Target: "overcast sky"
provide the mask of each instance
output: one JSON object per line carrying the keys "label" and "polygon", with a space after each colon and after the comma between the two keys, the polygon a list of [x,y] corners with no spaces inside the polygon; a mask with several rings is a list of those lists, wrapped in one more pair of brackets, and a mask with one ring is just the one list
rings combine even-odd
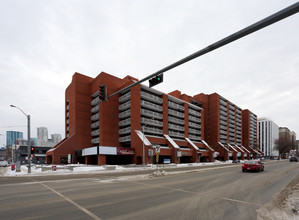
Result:
{"label": "overcast sky", "polygon": [[[104,1],[98,0],[53,0],[49,1],[31,0],[0,0],[0,72],[1,80],[0,93],[0,133],[5,135],[7,130],[14,130],[24,132],[24,138],[27,138],[26,117],[17,109],[11,108],[10,104],[18,106],[27,114],[31,115],[31,136],[36,137],[36,128],[43,126],[48,128],[49,134],[60,133],[64,138],[64,105],[65,89],[71,82],[73,73],[78,72],[94,78],[102,71],[122,78],[128,75],[141,79],[184,57],[189,55],[278,11],[296,2],[295,0],[253,0],[249,1],[231,0],[222,1],[186,0],[182,1],[174,0],[125,0]],[[249,109],[259,117],[269,117],[279,126],[285,126],[299,135],[299,13],[294,15],[250,35],[187,63],[164,74],[164,82],[154,88],[165,93],[178,89],[183,93],[190,95],[201,93],[210,94],[216,92],[243,109]],[[6,136],[0,136],[0,147],[5,143]]]}

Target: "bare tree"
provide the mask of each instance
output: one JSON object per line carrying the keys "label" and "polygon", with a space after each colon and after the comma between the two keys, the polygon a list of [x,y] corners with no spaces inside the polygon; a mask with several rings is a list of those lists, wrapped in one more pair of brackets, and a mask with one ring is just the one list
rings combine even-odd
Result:
{"label": "bare tree", "polygon": [[295,146],[294,145],[290,140],[284,139],[276,139],[274,142],[275,145],[274,148],[276,150],[280,153],[278,154],[283,156],[284,157],[288,152],[289,154],[290,150],[294,149]]}

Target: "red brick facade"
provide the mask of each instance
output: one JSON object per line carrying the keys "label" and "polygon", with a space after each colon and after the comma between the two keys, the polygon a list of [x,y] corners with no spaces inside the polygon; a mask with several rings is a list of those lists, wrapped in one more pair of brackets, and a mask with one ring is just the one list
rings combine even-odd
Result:
{"label": "red brick facade", "polygon": [[[98,165],[109,164],[127,164],[132,163],[139,164],[143,164],[143,142],[145,138],[140,137],[136,132],[141,132],[145,129],[145,136],[151,144],[145,146],[145,156],[144,160],[147,165],[155,162],[155,146],[158,145],[161,147],[159,163],[168,162],[174,163],[187,162],[213,161],[213,149],[202,142],[205,133],[204,122],[204,110],[196,104],[192,104],[193,98],[177,91],[169,94],[166,94],[143,85],[139,85],[132,87],[129,91],[116,95],[104,102],[99,102],[98,94],[100,85],[105,84],[109,95],[116,92],[137,80],[135,78],[128,76],[123,79],[118,78],[103,72],[94,79],[75,72],[71,83],[66,90],[65,97],[65,118],[66,138],[47,152],[47,163],[52,163],[57,164],[61,163],[62,159],[71,156],[73,163],[98,164]],[[120,149],[127,149],[127,154],[123,153],[119,154]]]}

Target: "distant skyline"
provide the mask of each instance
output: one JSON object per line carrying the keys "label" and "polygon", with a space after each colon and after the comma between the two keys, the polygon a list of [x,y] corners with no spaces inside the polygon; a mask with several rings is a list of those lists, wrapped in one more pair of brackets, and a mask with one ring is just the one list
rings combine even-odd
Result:
{"label": "distant skyline", "polygon": [[[4,135],[7,130],[21,131],[27,138],[27,118],[18,109],[9,107],[12,103],[31,116],[31,136],[36,137],[36,127],[46,126],[50,132],[65,135],[65,99],[65,90],[71,82],[73,73],[78,72],[94,78],[102,71],[120,78],[129,75],[141,79],[221,39],[297,2],[293,0],[240,1],[236,0],[218,1],[189,0],[183,1],[174,0],[158,1],[133,0],[129,1],[77,0],[71,2],[64,0],[40,1],[36,0],[22,1],[23,0],[7,1],[1,0],[0,15],[0,76],[1,80],[0,93],[0,133]],[[266,117],[272,120],[280,127],[286,127],[299,134],[298,118],[299,114],[299,41],[299,15],[298,13],[272,25],[165,73],[163,82],[153,88],[168,93],[177,89],[188,95],[195,95],[199,93],[210,94],[216,92],[243,109],[248,109],[259,117]],[[0,135],[0,147],[5,143],[6,138]]]}

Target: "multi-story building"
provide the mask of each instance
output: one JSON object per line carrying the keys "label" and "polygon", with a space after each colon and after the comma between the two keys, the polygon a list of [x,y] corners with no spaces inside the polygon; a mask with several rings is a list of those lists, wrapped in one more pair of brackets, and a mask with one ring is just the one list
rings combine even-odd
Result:
{"label": "multi-story building", "polygon": [[275,140],[279,140],[279,128],[277,124],[270,119],[266,118],[258,118],[258,141],[259,149],[263,152],[265,157],[274,157],[279,155],[278,151],[274,149],[275,145]]}
{"label": "multi-story building", "polygon": [[217,158],[221,160],[225,160],[232,159],[232,160],[249,158],[251,153],[252,153],[250,149],[248,149],[242,145],[242,110],[237,106],[228,100],[216,93],[210,94],[209,95],[201,93],[202,94],[195,95],[194,99],[201,103],[204,110],[205,125],[204,138],[207,143],[219,153]]}
{"label": "multi-story building", "polygon": [[62,139],[61,134],[51,134],[51,142],[55,145],[59,143]]}
{"label": "multi-story building", "polygon": [[45,127],[38,127],[37,130],[37,145],[40,146],[46,146],[48,142],[48,129]]}
{"label": "multi-story building", "polygon": [[251,157],[251,158],[255,158],[264,156],[264,154],[259,148],[257,129],[257,116],[249,110],[245,109],[246,110],[242,110],[242,145],[252,153],[250,153]]}
{"label": "multi-story building", "polygon": [[17,139],[22,138],[23,138],[23,132],[13,131],[6,131],[6,146],[13,146],[13,144],[15,144]]}
{"label": "multi-story building", "polygon": [[[30,150],[31,156],[31,162],[34,164],[45,164],[46,162],[46,153],[50,148],[51,147],[38,146],[34,146],[32,145]],[[21,164],[27,164],[28,162],[28,149],[27,145],[17,145],[15,146],[16,150],[14,152],[14,161],[20,161]]]}
{"label": "multi-story building", "polygon": [[295,149],[296,145],[296,133],[293,131],[290,132],[290,137],[291,143],[293,148]]}
{"label": "multi-story building", "polygon": [[279,139],[282,141],[286,141],[291,142],[291,136],[289,128],[285,127],[279,127]]}
{"label": "multi-story building", "polygon": [[159,163],[170,163],[212,161],[215,152],[204,140],[204,111],[199,102],[189,96],[176,91],[169,94],[139,84],[122,93],[109,98],[106,102],[99,102],[99,86],[105,84],[109,95],[137,81],[135,78],[128,76],[122,79],[113,76],[103,72],[94,79],[75,72],[71,83],[66,90],[65,115],[66,138],[47,152],[47,163],[60,163],[70,157],[73,163],[80,162],[90,164],[125,164],[132,163],[139,164],[144,163],[155,163],[155,147],[160,146]]}

